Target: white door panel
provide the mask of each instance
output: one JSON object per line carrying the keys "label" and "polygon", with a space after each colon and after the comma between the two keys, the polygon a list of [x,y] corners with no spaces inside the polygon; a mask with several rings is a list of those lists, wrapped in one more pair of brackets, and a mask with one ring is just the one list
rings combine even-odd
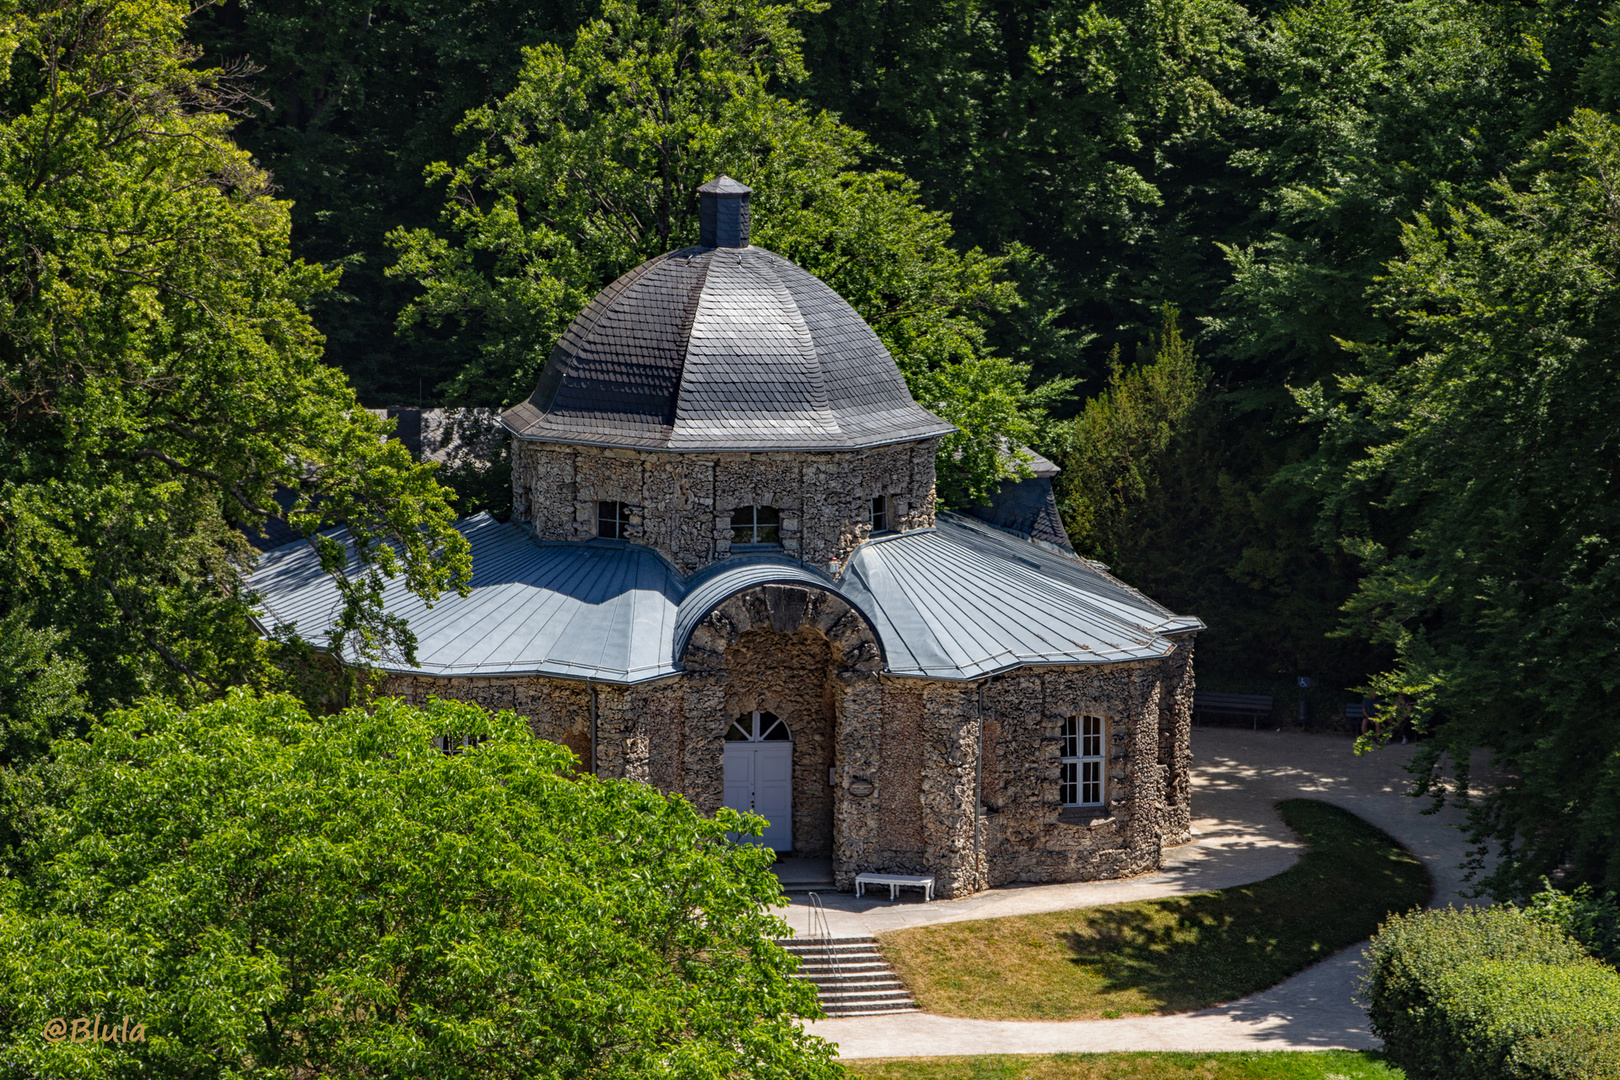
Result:
{"label": "white door panel", "polygon": [[745,812],[752,810],[754,783],[754,759],[753,746],[746,744],[738,745],[726,744],[724,755],[724,789],[723,806]]}
{"label": "white door panel", "polygon": [[760,842],[774,850],[792,850],[791,794],[792,790],[792,744],[785,742],[755,744],[755,812],[766,818],[770,823]]}

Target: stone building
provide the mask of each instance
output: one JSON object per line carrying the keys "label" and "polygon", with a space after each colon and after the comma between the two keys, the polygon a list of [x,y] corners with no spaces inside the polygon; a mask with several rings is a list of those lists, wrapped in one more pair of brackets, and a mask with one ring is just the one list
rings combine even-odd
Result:
{"label": "stone building", "polygon": [[[1188,838],[1193,618],[1178,617],[1072,551],[1053,504],[1050,463],[1036,458],[1033,479],[1006,482],[994,504],[965,515],[938,511],[934,491],[935,449],[952,427],[918,406],[880,340],[844,300],[801,267],[749,243],[749,189],[724,177],[701,188],[701,244],[653,259],[610,285],[572,322],[530,398],[503,415],[513,441],[513,521],[476,516],[460,523],[474,550],[472,594],[426,606],[396,585],[388,599],[418,635],[417,664],[383,665],[387,691],[418,702],[436,694],[518,711],[538,736],[568,745],[587,770],[680,792],[708,813],[725,804],[758,812],[769,821],[762,840],[783,855],[829,859],[840,888],[862,871],[934,874],[940,896],[958,896],[1001,883],[1073,881],[1129,875],[1157,867],[1162,847]],[[306,544],[268,551],[255,575],[266,625],[293,623],[315,638],[334,609],[334,593]]]}

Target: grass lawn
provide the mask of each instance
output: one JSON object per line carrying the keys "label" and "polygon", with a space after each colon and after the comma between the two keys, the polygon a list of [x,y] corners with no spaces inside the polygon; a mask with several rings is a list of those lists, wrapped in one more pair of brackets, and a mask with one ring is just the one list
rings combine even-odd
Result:
{"label": "grass lawn", "polygon": [[1232,1053],[1127,1053],[1035,1055],[993,1055],[964,1057],[892,1059],[860,1059],[843,1062],[851,1077],[861,1080],[1404,1080],[1404,1072],[1384,1062],[1378,1053],[1341,1051],[1293,1052],[1276,1051]]}
{"label": "grass lawn", "polygon": [[1312,800],[1289,800],[1277,804],[1283,818],[1308,847],[1300,862],[1285,872],[1250,885],[1213,892],[1098,907],[909,928],[879,935],[880,947],[925,1011],[942,1015],[991,1019],[1086,1019],[1188,1011],[1232,1000],[1275,984],[1312,963],[1371,935],[1387,914],[1427,903],[1433,887],[1422,864],[1388,835],[1345,810]]}

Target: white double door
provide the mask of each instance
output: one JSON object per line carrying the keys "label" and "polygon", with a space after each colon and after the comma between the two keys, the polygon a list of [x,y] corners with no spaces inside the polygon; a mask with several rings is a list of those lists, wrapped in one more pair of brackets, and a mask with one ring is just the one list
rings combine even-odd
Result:
{"label": "white double door", "polygon": [[766,818],[769,823],[758,843],[777,851],[792,850],[792,743],[785,741],[763,742],[726,742],[724,752],[724,805],[740,811],[750,811]]}

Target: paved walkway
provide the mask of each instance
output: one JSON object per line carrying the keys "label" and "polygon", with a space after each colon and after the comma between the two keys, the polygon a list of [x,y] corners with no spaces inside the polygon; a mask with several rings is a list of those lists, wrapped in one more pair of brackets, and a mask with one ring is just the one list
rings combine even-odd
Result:
{"label": "paved walkway", "polygon": [[[1202,728],[1193,731],[1194,842],[1166,851],[1163,870],[1122,881],[997,889],[961,900],[888,902],[885,892],[857,901],[852,894],[822,894],[835,936],[870,934],[905,926],[1074,908],[1223,888],[1269,877],[1295,863],[1301,847],[1275,812],[1274,802],[1289,797],[1316,798],[1348,809],[1393,835],[1425,862],[1436,883],[1435,906],[1467,903],[1459,865],[1467,849],[1456,810],[1425,816],[1426,802],[1405,796],[1411,747],[1394,746],[1357,759],[1347,737]],[[1360,945],[1335,955],[1271,989],[1229,1004],[1189,1014],[1068,1022],[978,1021],[918,1014],[830,1019],[810,1024],[809,1030],[838,1044],[843,1058],[1136,1050],[1364,1049],[1378,1046],[1352,996],[1360,968]],[[798,933],[808,930],[808,909],[801,895],[786,914]]]}

